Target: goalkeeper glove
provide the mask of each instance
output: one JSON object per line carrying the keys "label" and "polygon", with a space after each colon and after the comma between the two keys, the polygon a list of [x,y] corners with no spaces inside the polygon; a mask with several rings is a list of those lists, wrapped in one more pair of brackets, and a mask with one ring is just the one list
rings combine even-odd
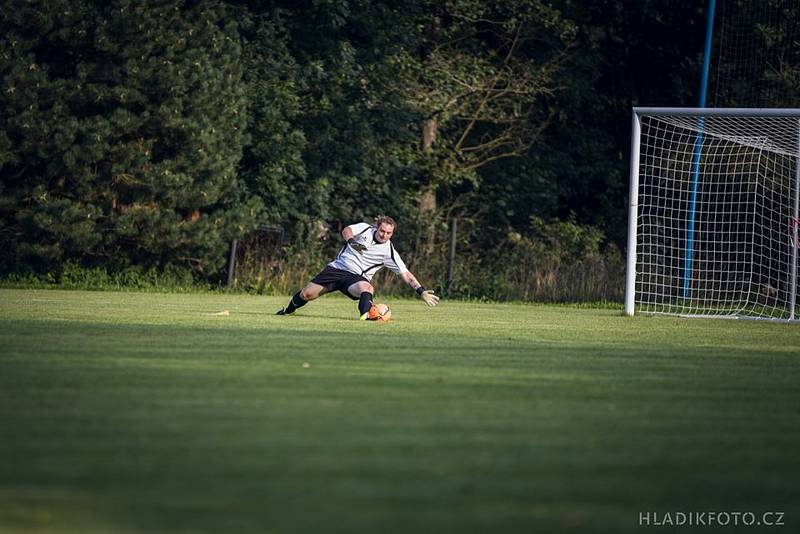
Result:
{"label": "goalkeeper glove", "polygon": [[368,248],[364,245],[358,242],[355,238],[350,238],[347,242],[351,247],[354,250],[360,254],[364,254],[362,253]]}
{"label": "goalkeeper glove", "polygon": [[428,290],[421,286],[416,289],[417,293],[420,297],[427,305],[432,307],[437,305],[439,301],[439,297],[434,294],[434,291]]}

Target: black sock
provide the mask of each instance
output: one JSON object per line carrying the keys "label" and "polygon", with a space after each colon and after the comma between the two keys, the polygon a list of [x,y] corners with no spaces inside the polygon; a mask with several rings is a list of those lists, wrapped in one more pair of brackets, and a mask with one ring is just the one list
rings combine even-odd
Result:
{"label": "black sock", "polygon": [[368,312],[372,306],[372,302],[373,294],[368,292],[362,292],[360,296],[358,308],[359,308],[359,314],[362,315]]}
{"label": "black sock", "polygon": [[289,314],[294,312],[297,309],[305,305],[308,302],[302,298],[299,291],[294,295],[293,295],[288,304],[285,308],[285,313]]}

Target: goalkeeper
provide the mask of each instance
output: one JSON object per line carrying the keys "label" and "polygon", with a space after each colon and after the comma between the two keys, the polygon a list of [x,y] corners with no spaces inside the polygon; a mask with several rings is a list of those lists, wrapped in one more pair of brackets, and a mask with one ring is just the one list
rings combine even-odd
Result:
{"label": "goalkeeper", "polygon": [[335,259],[331,262],[302,289],[293,295],[289,303],[278,311],[277,315],[290,315],[308,302],[332,291],[338,290],[350,298],[357,301],[360,320],[368,320],[373,299],[374,289],[370,282],[374,275],[383,267],[387,267],[414,289],[419,297],[429,306],[437,306],[439,299],[433,291],[425,289],[407,268],[390,241],[396,227],[395,221],[389,216],[380,216],[375,219],[375,224],[357,223],[344,228],[342,235],[346,243]]}

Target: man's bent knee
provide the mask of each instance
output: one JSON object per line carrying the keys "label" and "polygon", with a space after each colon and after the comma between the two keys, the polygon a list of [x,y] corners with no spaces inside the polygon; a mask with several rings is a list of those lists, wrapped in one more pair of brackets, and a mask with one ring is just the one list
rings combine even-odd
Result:
{"label": "man's bent knee", "polygon": [[348,288],[348,293],[354,297],[359,297],[362,293],[366,292],[374,295],[374,287],[370,283],[363,281],[352,284]]}
{"label": "man's bent knee", "polygon": [[316,285],[313,286],[309,285],[300,290],[300,297],[307,301],[313,300],[319,297],[323,288],[324,287]]}
{"label": "man's bent knee", "polygon": [[374,287],[370,283],[366,282],[359,282],[350,287],[358,294],[365,292],[374,294]]}

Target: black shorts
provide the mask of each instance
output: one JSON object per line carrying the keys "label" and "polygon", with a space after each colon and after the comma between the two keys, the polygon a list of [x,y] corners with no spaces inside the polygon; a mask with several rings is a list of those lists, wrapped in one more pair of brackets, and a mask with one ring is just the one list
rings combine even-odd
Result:
{"label": "black shorts", "polygon": [[311,282],[325,287],[327,291],[332,291],[337,290],[353,300],[359,300],[359,297],[352,296],[347,290],[353,283],[364,282],[370,282],[362,276],[346,271],[334,268],[330,266],[326,266],[322,271],[311,280]]}

